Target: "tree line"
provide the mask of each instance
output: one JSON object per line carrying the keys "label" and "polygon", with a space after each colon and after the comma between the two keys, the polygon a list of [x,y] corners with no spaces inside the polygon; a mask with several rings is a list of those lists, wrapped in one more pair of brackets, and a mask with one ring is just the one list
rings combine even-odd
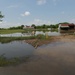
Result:
{"label": "tree line", "polygon": [[[54,29],[58,28],[58,27],[60,23],[56,24],[54,24],[48,25],[44,24],[42,25],[38,25],[32,24],[31,26],[35,28],[33,29],[45,29],[52,28],[56,28]],[[19,25],[21,26],[13,27],[7,28],[10,29],[24,29],[22,28],[26,25]],[[0,23],[2,20],[3,17],[4,19],[4,14],[3,16],[0,10]],[[64,22],[62,23],[67,23],[70,24],[68,22]],[[0,29],[4,29],[5,28],[0,28]]]}

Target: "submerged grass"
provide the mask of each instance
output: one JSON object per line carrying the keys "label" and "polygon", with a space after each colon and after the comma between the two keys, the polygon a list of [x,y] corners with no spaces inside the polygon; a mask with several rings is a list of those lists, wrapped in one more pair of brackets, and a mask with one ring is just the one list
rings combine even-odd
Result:
{"label": "submerged grass", "polygon": [[29,37],[0,37],[0,42],[3,43],[7,43],[18,40],[24,40],[31,39],[35,39],[37,37],[35,36],[31,36]]}
{"label": "submerged grass", "polygon": [[24,59],[17,58],[17,57],[9,59],[5,58],[2,54],[0,57],[0,67],[7,66],[14,66],[19,64],[23,62],[25,62],[30,58],[28,56],[23,58]]}

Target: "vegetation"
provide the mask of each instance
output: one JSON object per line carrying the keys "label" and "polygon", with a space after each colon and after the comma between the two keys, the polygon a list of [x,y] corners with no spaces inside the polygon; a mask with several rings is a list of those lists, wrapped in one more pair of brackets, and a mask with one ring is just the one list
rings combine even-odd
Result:
{"label": "vegetation", "polygon": [[5,57],[3,56],[5,55],[1,55],[0,58],[0,67],[3,66],[9,66],[13,65],[14,66],[20,64],[22,62],[26,62],[29,58],[29,56],[22,58],[24,59],[20,58],[22,59],[16,57],[9,59],[8,59]]}
{"label": "vegetation", "polygon": [[20,29],[12,29],[14,30],[6,29],[1,29],[0,32],[0,34],[8,34],[13,33],[24,32],[26,30]]}
{"label": "vegetation", "polygon": [[13,41],[22,40],[35,39],[37,37],[35,36],[32,36],[28,37],[0,37],[0,42],[3,43],[8,43]]}
{"label": "vegetation", "polygon": [[[37,25],[34,24],[30,25],[34,27],[34,29],[32,29],[32,30],[36,29],[34,30],[48,30],[48,28],[50,28],[57,29],[59,25],[60,24],[52,25],[53,24],[49,25],[44,24],[42,25]],[[23,29],[24,25],[20,25],[22,26],[12,27],[6,29],[8,30],[19,30]],[[3,30],[5,28],[0,28],[0,30]],[[28,30],[26,29],[25,29],[23,30]],[[30,29],[30,28],[29,27],[29,29]]]}
{"label": "vegetation", "polygon": [[39,34],[35,37],[38,37],[36,38],[41,40],[42,39],[43,40],[44,39],[45,41],[46,37],[46,36],[42,34]]}
{"label": "vegetation", "polygon": [[10,30],[21,29],[23,29],[24,25],[20,25],[22,26],[13,27],[7,28]]}
{"label": "vegetation", "polygon": [[2,19],[4,16],[4,14],[3,16],[0,10],[0,21],[2,21]]}
{"label": "vegetation", "polygon": [[31,25],[36,29],[43,29],[54,28],[58,28],[58,26],[59,24],[54,25],[50,24],[52,25],[46,25],[46,24],[35,26],[37,25],[33,24]]}

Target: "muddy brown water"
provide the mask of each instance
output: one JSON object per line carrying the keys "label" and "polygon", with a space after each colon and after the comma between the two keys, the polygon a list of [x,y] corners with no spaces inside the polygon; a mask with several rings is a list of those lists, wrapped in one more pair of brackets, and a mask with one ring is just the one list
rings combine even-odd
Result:
{"label": "muddy brown water", "polygon": [[16,66],[4,67],[0,67],[0,75],[75,75],[75,42],[53,42],[53,43],[46,45],[42,45],[44,46],[38,47],[35,51],[34,49],[33,57],[31,57],[31,58],[28,62],[20,64],[21,65]]}

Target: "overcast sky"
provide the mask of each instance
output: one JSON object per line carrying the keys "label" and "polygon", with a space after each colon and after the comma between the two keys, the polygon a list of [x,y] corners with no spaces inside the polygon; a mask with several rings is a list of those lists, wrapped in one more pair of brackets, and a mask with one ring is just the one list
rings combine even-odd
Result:
{"label": "overcast sky", "polygon": [[26,25],[37,24],[35,25],[48,24],[53,24],[61,22],[68,22],[75,23],[75,0],[0,0],[0,11],[2,11],[2,14],[5,15],[5,16],[2,23],[0,21],[0,27],[8,27],[17,26],[22,24]]}

